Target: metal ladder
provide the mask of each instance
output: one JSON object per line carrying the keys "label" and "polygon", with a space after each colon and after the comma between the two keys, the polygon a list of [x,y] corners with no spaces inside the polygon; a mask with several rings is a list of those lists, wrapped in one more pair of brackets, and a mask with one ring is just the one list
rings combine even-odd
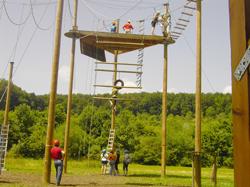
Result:
{"label": "metal ladder", "polygon": [[[144,49],[145,48],[142,48],[138,50],[138,58],[137,62],[138,64],[142,64],[143,63]],[[144,21],[146,20],[140,20],[139,23],[140,24],[139,27],[139,34],[144,35],[145,26],[144,25]],[[141,78],[142,74],[137,73],[136,75],[137,79],[136,81],[137,85],[137,86],[141,86]],[[142,72],[142,66],[138,66],[137,68],[137,72],[138,71]]]}
{"label": "metal ladder", "polygon": [[[110,129],[108,141],[107,147],[107,151],[108,155],[113,148],[114,141],[115,135],[115,129],[113,130]],[[109,163],[108,161],[106,169],[106,173],[109,173]]]}
{"label": "metal ladder", "polygon": [[1,164],[1,170],[4,170],[5,162],[6,154],[7,150],[8,138],[9,125],[5,126],[3,124],[1,128],[0,141],[0,148]]}

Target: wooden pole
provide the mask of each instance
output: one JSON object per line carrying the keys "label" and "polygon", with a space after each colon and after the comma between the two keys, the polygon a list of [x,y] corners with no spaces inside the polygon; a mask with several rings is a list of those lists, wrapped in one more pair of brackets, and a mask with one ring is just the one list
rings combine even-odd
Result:
{"label": "wooden pole", "polygon": [[[197,48],[196,53],[196,115],[196,119],[195,137],[195,151],[197,152],[201,152],[201,0],[197,0],[197,39],[196,44]],[[196,187],[200,187],[201,185],[201,158],[200,153],[197,153],[195,157],[195,185]]]}
{"label": "wooden pole", "polygon": [[167,50],[168,46],[166,42],[164,44],[164,59],[163,76],[163,89],[162,106],[162,155],[161,172],[161,177],[164,177],[166,173],[166,126],[167,108]]}
{"label": "wooden pole", "polygon": [[50,151],[52,147],[53,141],[54,127],[55,117],[56,97],[57,86],[58,76],[59,56],[60,52],[60,48],[61,30],[62,23],[63,5],[63,0],[58,0],[57,15],[56,26],[55,41],[54,48],[53,65],[52,69],[51,86],[50,97],[49,110],[48,123],[47,132],[46,143],[45,152],[44,171],[44,175],[43,182],[46,183],[50,183],[51,163],[51,155]]}
{"label": "wooden pole", "polygon": [[[74,36],[72,39],[72,43],[71,60],[70,75],[69,88],[68,97],[67,114],[66,124],[65,135],[65,142],[64,147],[65,155],[64,159],[63,172],[66,173],[67,171],[67,166],[68,148],[69,137],[70,127],[71,107],[72,99],[73,78],[74,70],[75,50],[75,43],[76,39]],[[73,29],[77,30],[76,26],[77,14],[77,10],[78,0],[75,0],[74,15]]]}
{"label": "wooden pole", "polygon": [[250,37],[250,1],[244,0],[229,0],[230,23],[231,45],[231,55],[232,95],[232,106],[233,128],[233,134],[234,168],[234,186],[237,187],[246,186],[250,186],[250,133],[250,117],[249,119],[250,111],[250,79],[249,72],[247,70],[239,82],[234,76],[234,72],[239,64],[247,49],[248,45],[247,43]]}
{"label": "wooden pole", "polygon": [[4,122],[4,126],[8,126],[8,116],[9,112],[10,100],[11,86],[12,78],[13,66],[14,62],[10,62],[9,78],[8,84],[7,95],[6,100],[5,113]]}

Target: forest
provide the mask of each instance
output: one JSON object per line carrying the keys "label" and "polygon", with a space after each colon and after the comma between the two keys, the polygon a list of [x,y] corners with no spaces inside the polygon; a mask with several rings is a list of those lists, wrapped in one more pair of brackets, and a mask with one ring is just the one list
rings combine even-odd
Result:
{"label": "forest", "polygon": [[[132,157],[134,162],[147,165],[161,165],[161,148],[162,92],[158,92],[150,93],[142,92],[136,93],[119,94],[119,98],[136,99],[140,99],[140,102],[130,102],[118,101],[116,110],[115,139],[116,148],[122,149],[127,149]],[[20,87],[12,84],[9,120],[8,154],[24,157],[43,158],[45,148],[48,116],[49,94],[43,95],[37,95],[23,91]],[[102,149],[106,148],[111,124],[111,110],[110,103],[106,100],[93,100],[93,95],[74,94],[72,98],[72,104],[69,145],[69,159],[85,159],[88,157],[94,160],[99,160]],[[201,123],[202,133],[202,151],[207,152],[215,152],[217,155],[217,160],[219,167],[226,167],[233,168],[233,151],[232,118],[231,107],[232,109],[232,98],[231,94],[213,93],[202,93],[202,119]],[[167,93],[167,140],[166,144],[167,148],[166,157],[167,165],[172,166],[191,166],[191,155],[186,152],[195,150],[195,94],[181,93]],[[54,133],[54,139],[58,139],[62,148],[64,147],[64,142],[68,96],[57,94]],[[213,163],[213,155],[207,154],[202,154],[202,165],[209,168]],[[6,95],[0,103],[0,122],[3,123],[5,106]],[[8,81],[3,80],[0,83],[0,93],[4,93]],[[95,97],[105,97],[109,98],[111,94],[100,94]]]}

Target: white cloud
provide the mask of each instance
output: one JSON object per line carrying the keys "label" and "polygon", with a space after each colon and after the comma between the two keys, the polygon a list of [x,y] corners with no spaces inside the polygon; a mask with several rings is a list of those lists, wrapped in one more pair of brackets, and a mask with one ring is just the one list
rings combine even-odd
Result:
{"label": "white cloud", "polygon": [[171,93],[176,93],[177,92],[176,88],[170,88],[166,90],[168,91],[166,92]]}
{"label": "white cloud", "polygon": [[63,65],[59,70],[59,77],[63,80],[68,82],[69,80],[70,71],[70,67]]}
{"label": "white cloud", "polygon": [[224,95],[226,93],[232,93],[232,86],[230,85],[231,86],[226,86],[223,91]]}

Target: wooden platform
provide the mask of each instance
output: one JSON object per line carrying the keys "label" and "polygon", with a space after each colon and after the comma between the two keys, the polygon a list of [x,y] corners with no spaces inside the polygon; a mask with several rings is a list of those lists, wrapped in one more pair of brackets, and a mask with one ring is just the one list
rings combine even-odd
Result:
{"label": "wooden platform", "polygon": [[81,53],[85,55],[103,62],[106,62],[106,59],[104,51],[107,51],[113,54],[116,49],[119,55],[120,54],[144,48],[160,44],[167,42],[167,44],[172,44],[176,42],[172,39],[168,39],[163,36],[159,36],[132,34],[117,33],[103,32],[85,31],[75,30],[71,30],[63,35],[70,38],[77,37],[80,41]]}

